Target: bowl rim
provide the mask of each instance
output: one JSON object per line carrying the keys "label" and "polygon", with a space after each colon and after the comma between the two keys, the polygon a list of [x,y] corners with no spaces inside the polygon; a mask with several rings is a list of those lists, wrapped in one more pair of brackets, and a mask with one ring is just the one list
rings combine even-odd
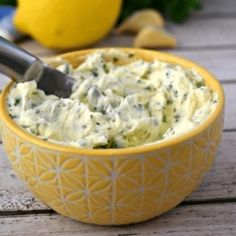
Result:
{"label": "bowl rim", "polygon": [[186,59],[182,57],[167,53],[152,50],[129,48],[96,48],[92,49],[80,50],[59,55],[51,58],[62,58],[64,59],[72,57],[78,57],[92,53],[96,51],[103,50],[117,49],[136,54],[142,57],[146,55],[155,59],[182,66],[184,68],[194,68],[202,76],[209,87],[218,94],[219,100],[215,109],[203,123],[193,129],[174,137],[143,145],[133,147],[112,149],[99,149],[81,148],[63,145],[43,140],[29,133],[19,126],[18,126],[16,122],[9,117],[6,101],[9,91],[15,82],[9,82],[3,90],[0,96],[0,116],[1,120],[14,134],[27,141],[39,147],[55,151],[59,151],[65,153],[92,156],[121,156],[140,153],[150,152],[170,147],[186,141],[200,134],[210,126],[219,117],[223,110],[225,100],[223,89],[218,80],[206,69],[190,60]]}

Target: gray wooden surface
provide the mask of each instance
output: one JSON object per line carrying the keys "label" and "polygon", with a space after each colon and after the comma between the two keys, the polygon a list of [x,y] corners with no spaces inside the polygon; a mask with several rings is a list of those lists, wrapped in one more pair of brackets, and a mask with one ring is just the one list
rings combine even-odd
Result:
{"label": "gray wooden surface", "polygon": [[[0,147],[0,236],[17,235],[102,235],[106,236],[150,235],[236,235],[236,112],[236,0],[203,0],[204,6],[202,11],[195,13],[185,24],[177,25],[168,23],[167,27],[178,38],[178,49],[166,51],[191,59],[208,68],[223,84],[226,95],[226,111],[225,124],[222,142],[214,166],[205,177],[203,182],[197,190],[175,209],[153,220],[139,224],[121,227],[99,227],[76,222],[58,215],[34,198],[17,178],[11,169],[1,146]],[[125,47],[132,46],[133,37],[129,36],[118,36],[111,34],[104,40],[94,46],[99,47],[118,46]],[[41,57],[47,57],[59,53],[45,48],[33,41],[27,40],[20,45]],[[0,87],[6,85],[7,79],[1,79]]]}
{"label": "gray wooden surface", "polygon": [[[127,226],[119,226],[113,227],[101,226],[97,226],[79,223],[54,214],[47,214],[43,213],[24,215],[18,215],[0,218],[1,236],[11,235],[24,236],[40,235],[47,236],[65,236],[69,235],[102,236],[133,236],[152,235],[197,236],[210,236],[223,235],[221,236],[235,235],[236,229],[235,221],[236,209],[236,204],[232,203],[217,204],[201,204],[180,206],[174,210],[165,214],[161,217],[143,223]],[[1,227],[6,225],[9,227]]]}

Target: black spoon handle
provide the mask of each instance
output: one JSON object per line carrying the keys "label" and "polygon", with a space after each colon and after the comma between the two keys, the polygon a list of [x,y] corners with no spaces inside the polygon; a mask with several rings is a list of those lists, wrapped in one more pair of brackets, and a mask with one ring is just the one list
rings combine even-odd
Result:
{"label": "black spoon handle", "polygon": [[12,43],[4,38],[0,37],[0,72],[10,77],[15,81],[18,82],[22,82],[32,80],[36,80],[37,82],[37,78],[40,78],[43,68],[44,65],[42,61],[28,52]]}

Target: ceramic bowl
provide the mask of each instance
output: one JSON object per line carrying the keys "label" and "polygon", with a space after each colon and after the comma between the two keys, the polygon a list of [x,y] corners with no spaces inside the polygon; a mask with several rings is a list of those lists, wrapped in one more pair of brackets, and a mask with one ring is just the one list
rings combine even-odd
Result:
{"label": "ceramic bowl", "polygon": [[[206,70],[200,66],[188,60],[168,54],[154,51],[135,49],[122,49],[134,54],[136,58],[151,60],[156,59],[180,65],[185,68],[194,68],[204,78],[207,85],[219,95],[219,102],[213,113],[198,127],[179,136],[157,143],[136,147],[116,149],[83,149],[60,145],[44,141],[30,134],[22,129],[9,117],[6,103],[6,99],[13,83],[9,83],[3,91],[0,98],[0,114],[2,126],[2,138],[5,151],[16,173],[23,181],[31,192],[39,199],[60,214],[83,222],[104,225],[112,225],[127,224],[144,221],[159,215],[175,207],[196,189],[205,174],[211,166],[217,151],[221,136],[223,124],[224,96],[222,88],[216,79]],[[75,66],[82,62],[87,54],[94,52],[99,49],[91,49],[64,54],[60,58],[68,60]],[[57,64],[62,59],[54,58],[52,64]]]}

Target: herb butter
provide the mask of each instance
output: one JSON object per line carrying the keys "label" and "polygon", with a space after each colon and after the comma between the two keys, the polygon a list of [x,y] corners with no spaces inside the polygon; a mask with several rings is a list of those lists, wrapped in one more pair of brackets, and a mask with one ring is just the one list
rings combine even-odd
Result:
{"label": "herb butter", "polygon": [[131,60],[134,55],[118,50],[104,51],[102,50],[88,56],[85,61],[76,68],[67,63],[60,65],[58,69],[74,77],[76,81],[71,96],[67,98],[60,98],[53,95],[47,95],[39,89],[34,81],[16,84],[11,90],[8,99],[8,107],[10,116],[24,129],[42,139],[65,145],[90,148],[121,148],[142,145],[167,139],[179,135],[200,125],[214,109],[218,99],[217,94],[205,85],[204,80],[195,70],[185,69],[179,66],[156,60],[150,62],[139,59]]}

